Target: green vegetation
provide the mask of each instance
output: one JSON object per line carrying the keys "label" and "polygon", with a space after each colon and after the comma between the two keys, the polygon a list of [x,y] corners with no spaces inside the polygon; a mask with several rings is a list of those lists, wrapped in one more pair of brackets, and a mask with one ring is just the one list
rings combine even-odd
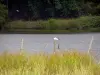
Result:
{"label": "green vegetation", "polygon": [[[8,2],[8,0],[0,0],[0,31],[6,32],[25,33],[65,33],[82,32],[100,32],[100,1],[98,0],[41,0],[19,0],[21,1],[16,0],[14,1]],[[10,21],[8,24],[8,17]],[[9,6],[8,4],[9,2]],[[16,11],[17,10],[19,11]]]}
{"label": "green vegetation", "polygon": [[5,5],[1,4],[1,0],[0,3],[0,30],[3,30],[4,28],[4,24],[6,23],[8,15],[8,13]]}
{"label": "green vegetation", "polygon": [[[5,2],[5,0],[0,0],[0,31],[6,32],[25,33],[66,33],[83,32],[100,32],[100,1],[96,0],[52,0],[42,0],[44,1],[38,0],[23,0],[19,1],[15,0],[14,2],[16,3],[13,7],[13,0],[11,3],[10,1],[8,6],[7,4],[9,2]],[[10,22],[8,24],[8,15],[9,17]],[[14,10],[19,10],[19,12],[18,12]],[[9,11],[9,16],[8,14]],[[7,8],[8,7],[8,10]],[[22,17],[24,18],[21,18]]]}
{"label": "green vegetation", "polygon": [[66,52],[57,52],[54,54],[37,53],[36,55],[36,53],[32,55],[24,54],[26,53],[21,53],[11,54],[6,52],[2,54],[0,54],[0,75],[100,75],[100,65],[95,63],[91,58],[91,56],[86,53],[82,53],[75,51],[68,51]]}
{"label": "green vegetation", "polygon": [[[26,1],[26,5],[29,5],[27,6],[29,7],[27,7],[30,13],[29,12],[30,18],[30,19],[35,20],[33,19],[43,18],[41,19],[45,18],[43,19],[48,18],[62,18],[60,17],[65,18],[79,17],[85,15],[83,16],[90,15],[100,15],[100,1],[98,0],[41,0],[43,1],[39,0],[37,2],[37,0],[24,0],[25,1]],[[27,3],[27,1],[28,1],[28,4]],[[22,2],[24,1],[22,0]]]}
{"label": "green vegetation", "polygon": [[82,32],[100,32],[100,16],[85,16],[84,18],[84,16],[79,18],[73,19],[50,19],[46,20],[30,21],[23,21],[21,20],[9,22],[7,25],[5,25],[6,30],[8,30],[8,32],[25,32],[40,33],[67,33]]}

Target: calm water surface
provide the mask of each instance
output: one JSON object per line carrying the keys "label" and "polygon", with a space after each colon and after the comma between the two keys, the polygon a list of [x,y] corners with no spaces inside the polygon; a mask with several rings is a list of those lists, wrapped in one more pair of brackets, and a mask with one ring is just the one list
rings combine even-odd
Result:
{"label": "calm water surface", "polygon": [[10,51],[15,52],[20,50],[21,42],[22,37],[24,40],[24,49],[29,52],[44,51],[48,52],[52,52],[53,50],[53,39],[54,37],[58,37],[60,40],[56,42],[56,43],[60,45],[60,49],[64,50],[71,49],[75,49],[87,51],[89,46],[90,41],[93,35],[94,39],[92,47],[92,50],[100,50],[100,33],[89,33],[87,34],[0,34],[0,52],[5,51],[3,50],[7,50]]}

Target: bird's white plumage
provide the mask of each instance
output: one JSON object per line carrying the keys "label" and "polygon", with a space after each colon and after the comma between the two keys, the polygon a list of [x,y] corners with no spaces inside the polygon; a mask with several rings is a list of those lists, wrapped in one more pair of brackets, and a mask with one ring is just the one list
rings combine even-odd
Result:
{"label": "bird's white plumage", "polygon": [[60,40],[56,37],[54,37],[54,40]]}

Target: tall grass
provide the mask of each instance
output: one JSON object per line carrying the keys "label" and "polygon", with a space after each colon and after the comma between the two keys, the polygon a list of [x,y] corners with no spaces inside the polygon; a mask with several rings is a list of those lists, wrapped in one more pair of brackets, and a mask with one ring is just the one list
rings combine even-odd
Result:
{"label": "tall grass", "polygon": [[45,20],[31,21],[21,21],[23,20],[9,22],[5,27],[5,28],[10,29],[26,29],[41,30],[67,30],[71,31],[75,30],[73,31],[78,30],[86,30],[95,31],[99,31],[100,27],[100,16],[86,16],[82,17],[74,19],[51,19]]}
{"label": "tall grass", "polygon": [[66,51],[68,52],[56,52],[55,54],[51,54],[39,53],[31,55],[28,55],[24,53],[18,54],[20,53],[16,54],[4,53],[0,55],[0,75],[100,75],[100,65],[96,64],[90,57],[88,54],[84,53],[82,53],[75,51],[69,52],[71,51]]}

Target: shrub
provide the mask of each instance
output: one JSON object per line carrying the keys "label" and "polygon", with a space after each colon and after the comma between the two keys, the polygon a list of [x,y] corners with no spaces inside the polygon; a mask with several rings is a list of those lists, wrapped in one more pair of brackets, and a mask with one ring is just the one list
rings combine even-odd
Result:
{"label": "shrub", "polygon": [[30,21],[24,21],[18,20],[20,21],[15,21],[9,22],[7,26],[6,26],[9,30],[9,28],[14,29],[14,28],[19,29],[27,29],[42,30],[52,30],[50,31],[55,30],[67,30],[72,32],[83,31],[90,31],[88,30],[93,31],[91,30],[95,31],[99,31],[98,30],[100,27],[100,16],[84,16],[79,18],[73,19],[52,19],[44,20]]}
{"label": "shrub", "polygon": [[6,6],[0,3],[0,30],[3,30],[4,26],[4,24],[5,24],[7,20],[8,14],[6,7]]}
{"label": "shrub", "polygon": [[54,30],[58,29],[57,25],[55,21],[57,20],[55,19],[49,19],[48,22],[49,28],[50,30]]}
{"label": "shrub", "polygon": [[80,17],[79,19],[76,20],[78,21],[81,28],[84,29],[94,28],[94,27],[98,28],[100,25],[99,26],[100,20],[100,16],[88,16],[84,17]]}

